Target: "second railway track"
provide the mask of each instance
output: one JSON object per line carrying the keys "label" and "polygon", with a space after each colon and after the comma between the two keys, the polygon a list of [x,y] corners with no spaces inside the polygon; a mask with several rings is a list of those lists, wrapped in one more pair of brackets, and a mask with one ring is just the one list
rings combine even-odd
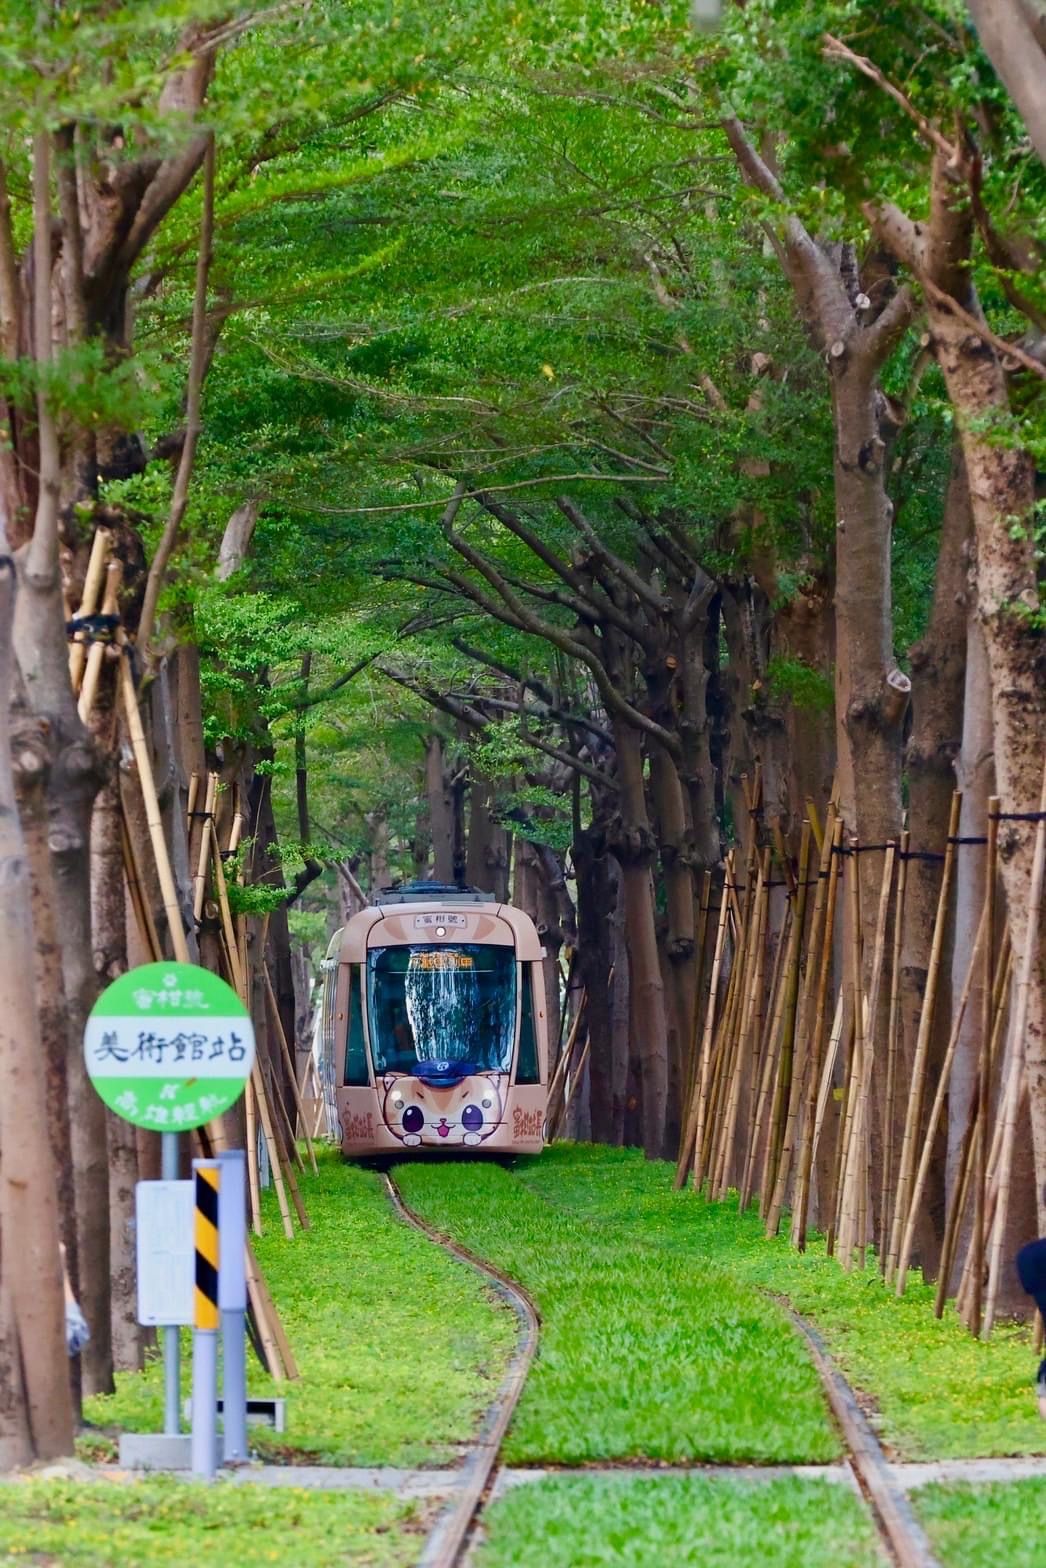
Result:
{"label": "second railway track", "polygon": [[[390,1199],[399,1216],[461,1262],[478,1271],[513,1312],[517,1321],[517,1341],[504,1376],[462,1470],[462,1481],[428,1537],[417,1568],[461,1568],[497,1478],[500,1450],[538,1346],[539,1318],[534,1302],[519,1284],[426,1222],[404,1201],[392,1176],[385,1172],[384,1181]],[[785,1301],[779,1302],[806,1341],[846,1450],[847,1462],[874,1521],[882,1548],[896,1568],[940,1568],[926,1536],[848,1382],[834,1364],[817,1330]]]}

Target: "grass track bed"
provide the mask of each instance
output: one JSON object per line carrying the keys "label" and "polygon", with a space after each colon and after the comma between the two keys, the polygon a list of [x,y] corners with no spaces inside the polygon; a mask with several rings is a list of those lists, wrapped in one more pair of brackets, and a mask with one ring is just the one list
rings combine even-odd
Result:
{"label": "grass track bed", "polygon": [[1006,1483],[975,1485],[928,1486],[913,1494],[913,1504],[927,1531],[944,1568],[1042,1568],[1046,1560],[1046,1478],[1032,1478]]}
{"label": "grass track bed", "polygon": [[[691,1191],[673,1193],[670,1166],[646,1161],[637,1152],[563,1145],[520,1165],[519,1179],[529,1192],[607,1240],[616,1236],[620,1245],[722,1266],[736,1280],[785,1297],[820,1327],[833,1356],[855,1386],[875,1398],[879,1435],[901,1458],[914,1460],[1046,1453],[1046,1426],[1037,1415],[1033,1387],[1037,1362],[1026,1327],[998,1323],[991,1343],[982,1344],[967,1333],[950,1306],[939,1322],[932,1314],[933,1289],[913,1270],[905,1297],[900,1300],[882,1284],[871,1255],[868,1269],[845,1274],[816,1241],[801,1255],[782,1238],[767,1241],[756,1211],[740,1217],[734,1199],[712,1205]],[[764,1386],[775,1397],[772,1381]]]}
{"label": "grass track bed", "polygon": [[873,1529],[858,1498],[840,1485],[807,1480],[737,1481],[696,1477],[662,1478],[566,1477],[520,1485],[491,1507],[484,1518],[487,1540],[477,1556],[476,1568],[735,1568],[757,1562],[761,1568],[882,1568]]}
{"label": "grass track bed", "polygon": [[[307,1455],[328,1464],[436,1465],[451,1462],[469,1441],[498,1386],[515,1341],[514,1319],[475,1276],[396,1218],[376,1174],[344,1165],[336,1153],[323,1153],[318,1177],[302,1181],[312,1229],[286,1242],[271,1193],[266,1195],[266,1232],[255,1247],[303,1374],[299,1382],[274,1386],[250,1356],[247,1383],[252,1396],[282,1395],[288,1399],[288,1431],[280,1436],[252,1427],[252,1446],[275,1456]],[[162,1430],[162,1363],[153,1358],[143,1374],[119,1375],[116,1395],[88,1401],[87,1419],[101,1426],[148,1432]],[[188,1335],[183,1337],[183,1391],[189,1388]]]}
{"label": "grass track bed", "polygon": [[418,1506],[371,1493],[321,1492],[241,1486],[203,1486],[180,1481],[158,1479],[131,1483],[34,1481],[6,1484],[0,1494],[0,1561],[8,1565],[23,1564],[51,1568],[181,1568],[188,1564],[206,1564],[208,1568],[243,1568],[247,1563],[309,1564],[309,1568],[403,1568],[416,1561],[425,1520]]}
{"label": "grass track bed", "polygon": [[[423,1217],[502,1269],[532,1292],[542,1318],[539,1352],[504,1447],[505,1463],[582,1462],[642,1457],[672,1461],[823,1462],[839,1457],[839,1442],[830,1425],[818,1377],[790,1323],[776,1306],[699,1255],[658,1248],[656,1229],[631,1232],[600,1226],[547,1202],[530,1185],[537,1162],[529,1163],[522,1179],[493,1164],[402,1165],[394,1173],[405,1198]],[[570,1163],[556,1154],[549,1166],[550,1178],[570,1180]],[[618,1184],[617,1201],[626,1214],[630,1207],[630,1189]]]}

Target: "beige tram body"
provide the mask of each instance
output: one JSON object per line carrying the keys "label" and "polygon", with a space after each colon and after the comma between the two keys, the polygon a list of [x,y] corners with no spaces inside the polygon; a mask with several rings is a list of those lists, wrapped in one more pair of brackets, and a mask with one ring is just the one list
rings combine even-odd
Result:
{"label": "beige tram body", "polygon": [[324,966],[319,1068],[329,1125],[347,1157],[450,1152],[537,1153],[543,1149],[548,1079],[548,1051],[541,941],[526,913],[476,891],[422,883],[384,891],[333,935]]}

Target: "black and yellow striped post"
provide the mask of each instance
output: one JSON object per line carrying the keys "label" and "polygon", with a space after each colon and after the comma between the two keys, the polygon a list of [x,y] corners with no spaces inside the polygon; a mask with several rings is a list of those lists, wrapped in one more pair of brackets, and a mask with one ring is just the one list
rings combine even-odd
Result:
{"label": "black and yellow striped post", "polygon": [[217,1348],[220,1319],[219,1306],[220,1235],[219,1206],[221,1167],[219,1160],[193,1160],[195,1202],[194,1225],[195,1271],[192,1393],[192,1469],[194,1474],[213,1478],[217,1468]]}

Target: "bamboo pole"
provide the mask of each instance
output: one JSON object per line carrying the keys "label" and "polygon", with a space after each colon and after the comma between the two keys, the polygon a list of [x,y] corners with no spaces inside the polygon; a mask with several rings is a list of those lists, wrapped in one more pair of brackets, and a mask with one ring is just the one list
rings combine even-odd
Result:
{"label": "bamboo pole", "polygon": [[[95,703],[102,670],[109,644],[99,638],[91,642],[87,656],[86,669],[83,676],[78,703],[78,716],[84,724],[88,722]],[[102,614],[115,617],[119,611],[119,592],[122,581],[123,565],[119,560],[111,560],[106,569],[105,588],[102,605]]]}
{"label": "bamboo pole", "polygon": [[267,1373],[277,1382],[285,1381],[286,1371],[281,1355],[273,1324],[275,1314],[271,1312],[271,1302],[261,1280],[260,1271],[249,1243],[246,1250],[246,1270],[248,1294],[252,1315],[265,1356]]}
{"label": "bamboo pole", "polygon": [[696,1094],[691,1110],[674,1180],[674,1189],[679,1190],[684,1184],[691,1161],[703,1135],[703,1102],[707,1089],[707,1075],[710,1065],[711,1039],[727,919],[728,906],[725,894],[721,898],[709,992],[706,1007],[698,1066]]}
{"label": "bamboo pole", "polygon": [[777,1234],[792,1167],[797,1131],[800,1104],[804,1097],[809,1055],[809,1035],[811,999],[819,973],[819,959],[827,896],[828,866],[832,851],[832,822],[835,804],[829,803],[827,819],[828,831],[821,834],[819,822],[816,833],[811,820],[811,829],[819,848],[818,877],[807,947],[807,957],[797,1015],[794,1061],[784,1136],[775,1185],[767,1216],[766,1231],[768,1236]]}
{"label": "bamboo pole", "polygon": [[[958,1170],[948,1211],[935,1300],[935,1316],[941,1318],[947,1300],[948,1286],[953,1271],[960,1229],[965,1211],[976,1158],[975,1142],[984,1136],[985,1174],[987,1165],[987,1111],[990,1106],[990,1095],[982,1102],[977,1090],[972,1095],[958,1161]],[[999,956],[992,995],[993,1002],[988,1045],[985,1055],[990,1079],[996,1060],[1003,1022],[1007,1012],[1006,991],[1012,971],[1011,953],[1008,931],[1004,936]],[[983,1270],[983,1234],[980,1256],[973,1255],[973,1271]],[[980,1289],[977,1296],[976,1334],[980,1327]],[[971,1250],[974,1239],[971,1235]]]}
{"label": "bamboo pole", "polygon": [[[715,1007],[728,918],[732,902],[736,904],[733,850],[726,855],[724,881],[721,899],[720,921],[721,943],[717,931],[717,950],[713,964],[712,985],[706,1011],[698,1102],[698,1117],[694,1144],[693,1189],[699,1191],[704,1182],[706,1141],[714,1124],[710,1113],[716,1084],[713,1074],[719,1060],[715,1050],[722,1038],[722,1027],[715,1029]],[[732,969],[721,1020],[726,1020],[731,999],[734,974]]]}
{"label": "bamboo pole", "polygon": [[971,1327],[974,1334],[979,1335],[981,1326],[985,1237],[985,1215],[987,1172],[987,1111],[990,1094],[989,1048],[992,1032],[992,993],[993,960],[992,955],[996,909],[996,893],[999,796],[988,798],[985,875],[985,906],[987,925],[984,950],[985,981],[982,1002],[982,1031],[978,1064],[977,1101],[986,1108],[984,1116],[979,1120],[975,1146],[976,1167],[974,1228],[971,1244],[974,1250],[972,1281]]}
{"label": "bamboo pole", "polygon": [[[93,537],[80,604],[77,613],[78,619],[95,614],[107,559],[111,545],[111,535],[105,528],[97,528]],[[75,637],[68,650],[70,680],[74,693],[78,692],[82,682],[87,652],[87,645]]]}
{"label": "bamboo pole", "polygon": [[135,919],[140,935],[152,961],[159,961],[162,957],[162,949],[150,906],[142,885],[140,870],[132,841],[129,832],[122,801],[120,805],[121,844],[125,878]]}
{"label": "bamboo pole", "polygon": [[215,881],[222,926],[225,933],[233,985],[245,1006],[250,1006],[246,988],[246,972],[242,965],[242,957],[230,908],[223,865],[213,818],[205,826],[205,836],[212,846]]}
{"label": "bamboo pole", "polygon": [[909,1214],[899,1251],[896,1281],[896,1295],[903,1295],[913,1245],[918,1206],[921,1201],[932,1153],[933,1143],[944,1102],[956,1047],[964,1019],[974,978],[983,946],[988,913],[986,905],[982,910],[974,945],[938,1079],[926,1131],[920,1160],[913,1187]]}
{"label": "bamboo pole", "polygon": [[836,1001],[835,1011],[827,1045],[818,1092],[811,1149],[811,1158],[816,1157],[822,1133],[839,1049],[845,1025],[850,1022],[845,1005],[845,990],[840,988]]}
{"label": "bamboo pole", "polygon": [[192,821],[197,802],[200,778],[198,771],[194,769],[190,774],[187,792],[186,827],[187,834],[191,832]]}
{"label": "bamboo pole", "polygon": [[742,1083],[748,1066],[752,1063],[752,1092],[755,1092],[754,1064],[757,1053],[759,1020],[758,1002],[764,988],[766,947],[765,937],[770,891],[771,850],[767,845],[760,860],[756,886],[749,955],[747,960],[745,993],[739,1026],[736,1064],[731,1079],[723,1140],[725,1154],[722,1172],[717,1184],[719,1195],[724,1196],[728,1185],[730,1159],[735,1139]]}
{"label": "bamboo pole", "polygon": [[304,1105],[290,1048],[287,1040],[267,965],[263,960],[262,966],[264,983],[271,1017],[275,1024],[281,1047],[283,1063],[292,1085],[297,1112],[301,1119],[308,1153],[314,1175],[319,1173],[312,1141],[307,1124]]}
{"label": "bamboo pole", "polygon": [[258,1165],[257,1130],[256,1109],[252,1082],[249,1078],[245,1086],[245,1112],[248,1178],[252,1228],[255,1234],[259,1236],[263,1234],[260,1197],[260,1175]]}
{"label": "bamboo pole", "polygon": [[136,765],[172,948],[177,962],[191,963],[166,842],[152,769],[133,682],[129,656],[120,658],[119,671],[120,688],[129,737]]}
{"label": "bamboo pole", "polygon": [[885,1277],[892,1281],[895,1272],[900,1241],[908,1216],[915,1158],[915,1148],[922,1117],[927,1061],[934,1019],[955,854],[955,840],[958,830],[962,794],[956,790],[952,798],[945,857],[912,1072],[910,1093],[902,1141],[899,1173]]}
{"label": "bamboo pole", "polygon": [[706,1136],[703,1154],[703,1168],[708,1180],[710,1198],[719,1198],[720,1171],[725,1158],[724,1141],[727,1114],[735,1067],[740,1016],[743,1009],[747,985],[746,967],[749,938],[747,926],[750,892],[746,892],[746,902],[742,923],[737,932],[733,966],[715,1052],[710,1112],[706,1119]]}
{"label": "bamboo pole", "polygon": [[843,823],[832,807],[831,833],[826,825],[825,838],[830,841],[827,880],[827,892],[818,969],[815,1012],[808,1050],[810,1061],[800,1142],[799,1172],[793,1206],[791,1241],[801,1251],[805,1249],[813,1157],[816,1149],[815,1132],[822,1066],[828,991],[831,973]]}
{"label": "bamboo pole", "polygon": [[785,998],[783,1014],[783,1026],[765,1162],[760,1189],[761,1216],[766,1219],[776,1183],[777,1172],[780,1164],[793,1071],[793,1051],[797,1018],[802,950],[808,887],[811,832],[809,821],[804,818],[802,826],[798,870],[798,883],[795,887],[791,945],[785,973]]}
{"label": "bamboo pole", "polygon": [[758,1094],[755,1098],[754,1112],[739,1200],[739,1212],[745,1212],[752,1197],[759,1154],[768,1131],[767,1124],[777,1061],[777,1046],[785,996],[785,965],[791,946],[791,933],[793,921],[793,904],[789,900],[779,936],[770,995],[769,1017],[761,1044],[758,1071]]}
{"label": "bamboo pole", "polygon": [[857,1175],[859,1161],[857,1129],[857,1113],[864,1076],[866,1048],[863,973],[863,938],[860,901],[860,879],[858,867],[859,842],[855,837],[851,839],[851,875],[847,878],[850,910],[850,960],[854,1018],[854,1035],[842,1132],[836,1233],[844,1269],[849,1273],[853,1263],[852,1254],[856,1229]]}
{"label": "bamboo pole", "polygon": [[1026,937],[1016,986],[1014,1012],[1012,1078],[1017,1081],[1011,1091],[1009,1085],[1004,1107],[1004,1134],[1000,1157],[998,1197],[992,1232],[988,1288],[981,1338],[988,1339],[993,1326],[1001,1274],[1003,1245],[1008,1209],[1013,1147],[1016,1127],[1019,1092],[1023,1070],[1024,1048],[1032,976],[1043,913],[1043,887],[1046,864],[1046,761],[1044,763],[1028,900]]}
{"label": "bamboo pole", "polygon": [[218,777],[216,773],[210,772],[207,776],[205,793],[203,830],[200,835],[197,863],[193,881],[193,903],[194,917],[198,923],[202,919],[206,894],[207,866],[211,851],[210,825],[214,817],[216,801]]}
{"label": "bamboo pole", "polygon": [[272,1170],[279,1208],[285,1234],[288,1240],[293,1240],[295,1235],[291,1219],[272,1119],[264,1082],[256,1055],[251,1072],[251,1081],[254,1088],[260,1120]]}
{"label": "bamboo pole", "polygon": [[[868,993],[862,1004],[865,1025],[861,1069],[852,1139],[848,1153],[849,1162],[860,1161],[867,1167],[870,1158],[871,1098],[875,1057],[875,1031],[885,954],[887,924],[897,844],[889,840],[885,850]],[[864,1252],[867,1236],[858,1223],[856,1239],[847,1237],[848,1246],[857,1245],[860,1251],[860,1263],[864,1267]],[[852,1187],[855,1182],[859,1193],[866,1202],[867,1168],[859,1180],[851,1167],[847,1174]]]}
{"label": "bamboo pole", "polygon": [[892,1179],[894,1131],[895,1123],[900,1020],[899,1005],[902,945],[907,883],[908,851],[911,837],[907,829],[901,832],[893,933],[889,1011],[887,1034],[887,1072],[883,1121],[883,1161],[880,1191],[879,1268],[885,1273],[893,1201],[895,1194]]}

